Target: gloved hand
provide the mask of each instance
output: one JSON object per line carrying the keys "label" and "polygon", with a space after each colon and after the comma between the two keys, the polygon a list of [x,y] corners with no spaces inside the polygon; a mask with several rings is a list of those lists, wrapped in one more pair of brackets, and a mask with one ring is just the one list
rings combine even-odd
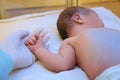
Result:
{"label": "gloved hand", "polygon": [[11,34],[4,40],[0,43],[0,48],[12,57],[14,64],[14,69],[19,68],[24,68],[30,66],[34,61],[35,63],[35,57],[28,49],[24,44],[24,42],[29,34],[29,32],[24,30],[20,30],[22,31],[15,32]]}

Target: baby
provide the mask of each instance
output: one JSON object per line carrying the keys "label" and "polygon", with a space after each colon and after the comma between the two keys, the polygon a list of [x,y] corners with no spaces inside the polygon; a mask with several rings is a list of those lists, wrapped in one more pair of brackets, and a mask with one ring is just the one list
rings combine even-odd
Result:
{"label": "baby", "polygon": [[95,79],[98,80],[99,76],[100,75],[104,72],[103,71],[112,66],[120,64],[120,36],[120,32],[116,30],[110,29],[105,29],[103,23],[99,17],[95,12],[90,9],[82,7],[71,7],[66,9],[60,14],[60,15],[57,22],[57,27],[61,37],[64,39],[59,50],[59,53],[57,54],[52,54],[45,46],[45,44],[42,38],[44,36],[41,36],[38,34],[37,33],[30,37],[25,43],[25,45],[29,48],[31,52],[33,52],[36,56],[42,63],[45,66],[49,69],[56,72],[73,69],[76,65],[76,64],[85,71],[90,79],[93,80]]}

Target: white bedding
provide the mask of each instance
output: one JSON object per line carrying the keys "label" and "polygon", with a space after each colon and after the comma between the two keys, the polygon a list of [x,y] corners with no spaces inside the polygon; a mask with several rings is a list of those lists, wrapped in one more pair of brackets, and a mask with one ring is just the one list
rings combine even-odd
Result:
{"label": "white bedding", "polygon": [[[9,33],[14,32],[18,30],[24,29],[25,30],[30,30],[28,31],[33,32],[38,29],[43,27],[49,31],[51,37],[49,43],[50,45],[49,50],[55,53],[57,53],[61,42],[62,41],[59,36],[56,27],[56,22],[60,12],[62,11],[60,10],[57,11],[54,11],[42,13],[32,14],[24,15],[17,17],[12,18],[0,21],[0,32],[1,32],[0,36],[0,40],[3,40]],[[24,69],[20,69],[12,72],[9,76],[9,80],[42,80],[75,80],[88,80],[87,76],[86,75],[81,69],[76,66],[73,70],[65,71],[59,73],[55,73],[48,70],[44,67],[41,65],[39,61],[38,61],[33,64],[33,65],[29,67]],[[92,8],[98,13],[100,17],[103,21],[105,25],[105,27],[110,28],[119,29],[120,31],[120,19],[116,16],[110,11],[102,7]]]}

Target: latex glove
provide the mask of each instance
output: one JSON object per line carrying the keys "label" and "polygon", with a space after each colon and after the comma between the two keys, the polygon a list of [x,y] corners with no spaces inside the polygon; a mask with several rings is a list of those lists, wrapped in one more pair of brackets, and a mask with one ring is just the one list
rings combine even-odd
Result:
{"label": "latex glove", "polygon": [[48,30],[43,27],[43,28],[38,29],[32,34],[34,34],[38,33],[42,38],[44,43],[45,43],[45,47],[48,49],[50,45],[50,34]]}
{"label": "latex glove", "polygon": [[18,68],[22,68],[30,66],[30,65],[34,63],[32,62],[35,62],[35,57],[28,49],[24,44],[24,42],[29,34],[29,32],[24,30],[20,30],[22,31],[15,32],[11,34],[4,40],[0,43],[0,48],[10,55],[12,58],[14,62],[14,69]]}

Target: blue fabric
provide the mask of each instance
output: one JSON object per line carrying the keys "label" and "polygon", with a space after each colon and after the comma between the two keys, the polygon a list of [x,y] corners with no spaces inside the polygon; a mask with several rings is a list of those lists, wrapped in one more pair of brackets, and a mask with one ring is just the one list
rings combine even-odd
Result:
{"label": "blue fabric", "polygon": [[0,51],[0,80],[7,80],[8,74],[10,73],[14,66],[12,65],[14,65],[13,62],[12,58],[7,54],[1,50]]}

